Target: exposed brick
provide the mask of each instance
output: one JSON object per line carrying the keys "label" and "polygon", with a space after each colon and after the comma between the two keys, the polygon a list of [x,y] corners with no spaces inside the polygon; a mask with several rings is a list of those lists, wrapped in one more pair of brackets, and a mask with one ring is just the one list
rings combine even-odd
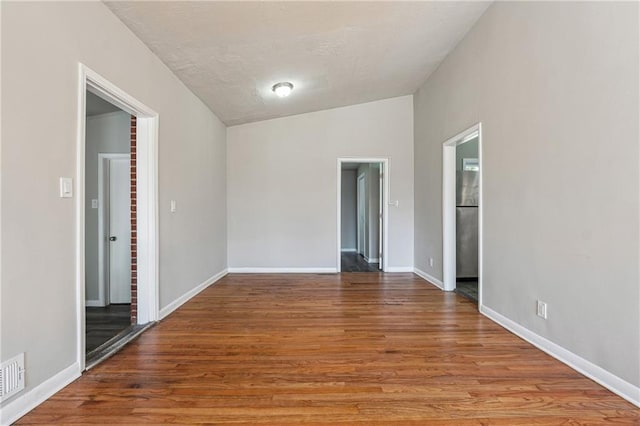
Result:
{"label": "exposed brick", "polygon": [[136,158],[137,121],[135,116],[131,116],[130,127],[130,177],[131,181],[130,186],[130,199],[131,205],[130,212],[131,234],[131,323],[134,324],[137,322],[137,228],[137,219],[136,215],[137,205],[137,181],[136,177],[137,173]]}

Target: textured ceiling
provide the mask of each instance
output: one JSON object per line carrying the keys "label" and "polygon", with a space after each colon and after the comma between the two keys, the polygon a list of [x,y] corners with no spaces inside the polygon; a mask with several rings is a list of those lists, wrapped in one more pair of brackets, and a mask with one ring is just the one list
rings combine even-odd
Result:
{"label": "textured ceiling", "polygon": [[[105,3],[119,18],[168,65],[171,70],[227,125],[232,125],[371,101],[413,93],[441,61],[462,38],[488,6],[488,2],[233,2],[115,1]],[[271,86],[278,81],[291,81],[295,87],[290,97],[282,99],[272,93]]]}

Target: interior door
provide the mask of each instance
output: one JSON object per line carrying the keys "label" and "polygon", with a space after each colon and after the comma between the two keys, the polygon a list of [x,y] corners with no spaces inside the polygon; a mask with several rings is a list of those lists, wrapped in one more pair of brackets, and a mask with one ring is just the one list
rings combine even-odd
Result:
{"label": "interior door", "polygon": [[131,258],[130,254],[131,244],[130,205],[130,163],[128,159],[110,159],[109,164],[109,231],[108,235],[109,245],[109,302],[113,304],[131,303]]}
{"label": "interior door", "polygon": [[366,190],[365,185],[365,178],[364,173],[358,177],[357,194],[357,241],[357,249],[359,254],[365,255],[364,248],[366,243],[365,232],[366,222],[365,199]]}

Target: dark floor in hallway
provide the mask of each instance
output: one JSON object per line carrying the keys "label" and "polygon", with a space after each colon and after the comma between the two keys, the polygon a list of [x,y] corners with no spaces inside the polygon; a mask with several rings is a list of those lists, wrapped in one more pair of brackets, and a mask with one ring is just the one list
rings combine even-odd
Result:
{"label": "dark floor in hallway", "polygon": [[381,272],[379,269],[379,263],[370,263],[366,262],[362,255],[358,254],[354,252],[342,252],[341,255],[341,272]]}
{"label": "dark floor in hallway", "polygon": [[458,280],[456,283],[456,292],[462,296],[475,302],[478,302],[478,280]]}
{"label": "dark floor in hallway", "polygon": [[127,328],[131,325],[130,308],[130,304],[115,304],[104,307],[86,307],[86,353],[91,352]]}

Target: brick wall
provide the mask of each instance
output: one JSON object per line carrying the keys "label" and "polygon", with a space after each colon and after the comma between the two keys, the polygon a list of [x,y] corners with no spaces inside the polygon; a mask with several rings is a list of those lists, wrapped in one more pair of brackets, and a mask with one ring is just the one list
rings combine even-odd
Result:
{"label": "brick wall", "polygon": [[136,176],[136,139],[137,121],[135,116],[131,116],[131,129],[130,134],[131,138],[130,149],[130,179],[131,185],[130,190],[131,212],[130,210],[131,220],[131,324],[137,324],[137,207]]}

